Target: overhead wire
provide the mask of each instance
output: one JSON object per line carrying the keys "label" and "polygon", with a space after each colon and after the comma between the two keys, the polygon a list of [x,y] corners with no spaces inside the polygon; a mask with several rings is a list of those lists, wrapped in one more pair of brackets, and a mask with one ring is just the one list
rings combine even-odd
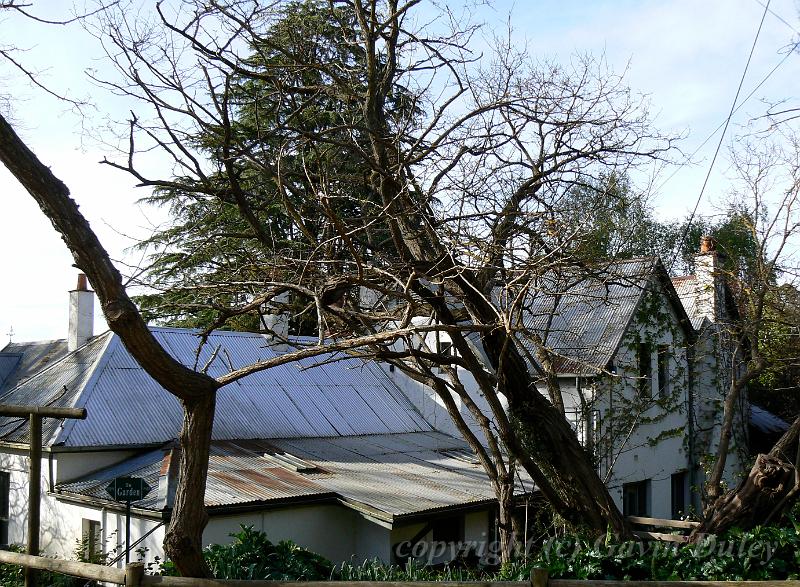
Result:
{"label": "overhead wire", "polygon": [[712,172],[714,165],[719,153],[728,127],[735,111],[738,100],[759,38],[761,33],[766,16],[768,13],[771,0],[768,0],[763,13],[740,80],[731,107],[730,111],[725,121],[723,129],[699,194],[691,214],[687,222],[672,258],[669,269],[671,271],[682,247],[700,204]]}
{"label": "overhead wire", "polygon": [[[660,183],[656,191],[660,191],[671,179],[687,165],[692,159],[725,125],[727,121],[723,121],[715,128],[691,154],[684,158],[683,162],[677,165],[677,167],[664,181]],[[792,48],[787,51],[782,60],[777,63],[770,71],[750,92],[734,109],[733,114],[739,111],[748,101],[791,56],[797,44],[793,44]]]}

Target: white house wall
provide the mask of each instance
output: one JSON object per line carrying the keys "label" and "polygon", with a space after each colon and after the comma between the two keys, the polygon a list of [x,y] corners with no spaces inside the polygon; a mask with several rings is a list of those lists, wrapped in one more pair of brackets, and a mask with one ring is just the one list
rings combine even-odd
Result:
{"label": "white house wall", "polygon": [[[40,547],[44,554],[70,559],[75,557],[75,550],[83,536],[83,520],[93,520],[101,523],[101,542],[104,552],[111,552],[124,541],[125,521],[124,513],[115,512],[111,510],[59,500],[57,495],[49,492],[50,482],[50,462],[46,453],[42,462],[40,520]],[[28,508],[28,458],[24,450],[6,449],[0,453],[0,470],[10,472],[9,543],[24,544],[27,538]],[[126,452],[116,454],[104,453],[54,453],[52,464],[54,479],[72,479],[76,477],[76,472],[93,470],[125,458]],[[158,524],[158,521],[132,519],[130,541],[134,541]],[[141,545],[151,551],[150,557],[160,553],[163,540],[163,529],[147,538]],[[137,560],[135,554],[131,560]],[[124,567],[124,560],[119,564]]]}
{"label": "white house wall", "polygon": [[232,539],[229,535],[239,531],[241,525],[251,525],[257,530],[265,532],[270,541],[290,540],[337,563],[354,559],[358,562],[377,557],[388,561],[390,546],[389,541],[390,533],[388,529],[366,519],[356,512],[343,506],[326,504],[291,507],[225,516],[212,515],[202,537],[204,545],[229,543]]}
{"label": "white house wall", "polygon": [[[671,399],[668,406],[653,402],[640,412],[641,420],[628,435],[627,430],[615,442],[614,450],[605,455],[600,464],[600,475],[609,474],[608,487],[618,504],[622,508],[622,486],[626,483],[647,480],[651,483],[650,514],[662,517],[671,517],[671,474],[689,470],[687,400],[689,371],[686,352],[687,339],[677,314],[658,283],[655,279],[655,304],[659,314],[656,320],[639,311],[626,332],[625,341],[629,344],[639,336],[646,336],[655,349],[657,345],[667,345],[672,353],[669,364]],[[637,395],[637,361],[635,349],[626,347],[624,342],[614,360],[618,367],[618,376],[612,380],[616,398],[610,395],[607,384],[583,377],[580,382],[584,397],[590,401],[597,393],[592,409],[599,412],[601,432],[609,425],[619,425],[631,415],[630,405],[621,405],[624,398],[630,404]],[[414,381],[395,369],[390,375],[428,422],[437,429],[456,436],[460,434],[436,393],[428,387]],[[580,409],[582,405],[576,377],[561,377],[560,381],[566,410]],[[459,368],[459,375],[467,390],[486,414],[491,415],[487,404],[470,374]],[[658,395],[658,376],[657,353],[653,352],[651,358],[653,397]],[[458,397],[453,396],[460,411],[473,430],[479,429]],[[613,435],[620,436],[617,429]],[[440,335],[444,341],[447,335]]]}
{"label": "white house wall", "polygon": [[[650,480],[649,513],[653,517],[672,518],[672,498],[671,475],[689,470],[688,429],[689,368],[686,351],[688,340],[679,325],[678,316],[663,294],[659,292],[644,297],[614,359],[617,376],[605,376],[596,382],[597,407],[601,415],[602,434],[613,437],[613,446],[605,448],[606,454],[601,455],[601,474],[607,478],[607,485],[618,506],[622,509],[623,484]],[[650,400],[642,400],[639,393],[638,344],[640,340],[648,342],[650,346]],[[669,350],[667,373],[669,378],[666,399],[659,398],[657,346],[666,346]],[[650,309],[658,307],[659,314],[655,317]]]}
{"label": "white house wall", "polygon": [[[731,379],[732,342],[724,324],[705,324],[696,347],[696,416],[698,428],[697,443],[698,460],[707,465],[700,470],[704,478],[711,456],[715,454],[719,441],[725,399],[727,395]],[[747,436],[747,423],[744,416],[749,413],[746,400],[746,394],[742,394],[741,400],[735,411],[730,447],[723,476],[724,481],[730,486],[735,485],[746,472],[745,465],[748,459]]]}

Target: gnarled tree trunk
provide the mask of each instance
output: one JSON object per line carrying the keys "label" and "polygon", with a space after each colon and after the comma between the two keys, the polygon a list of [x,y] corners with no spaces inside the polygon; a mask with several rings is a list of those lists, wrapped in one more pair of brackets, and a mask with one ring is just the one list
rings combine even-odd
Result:
{"label": "gnarled tree trunk", "polygon": [[179,471],[180,483],[176,492],[172,519],[164,540],[165,553],[173,561],[181,575],[191,577],[211,576],[202,554],[202,533],[209,519],[201,496],[205,495],[207,464],[208,466],[216,399],[216,394],[212,393],[195,400],[183,401],[184,417],[180,438],[181,455]]}
{"label": "gnarled tree trunk", "polygon": [[[800,429],[800,417],[798,417],[789,429],[776,444],[769,454],[759,454],[748,476],[734,489],[717,498],[707,509],[704,521],[692,532],[691,539],[696,542],[705,534],[719,534],[733,527],[747,529],[779,519],[793,504],[800,495],[800,445],[796,446]],[[795,464],[790,463],[787,457],[793,447],[795,451]]]}
{"label": "gnarled tree trunk", "polygon": [[182,458],[174,512],[168,531],[168,553],[182,574],[205,578],[210,573],[202,558],[202,533],[207,520],[204,504],[205,483],[216,390],[222,385],[207,375],[189,369],[173,358],[155,339],[133,303],[128,296],[119,273],[70,194],[69,190],[27,147],[1,115],[0,118],[0,159],[37,202],[71,252],[76,264],[88,277],[97,294],[109,326],[119,336],[132,356],[153,379],[183,402],[185,413],[183,430],[181,434]]}

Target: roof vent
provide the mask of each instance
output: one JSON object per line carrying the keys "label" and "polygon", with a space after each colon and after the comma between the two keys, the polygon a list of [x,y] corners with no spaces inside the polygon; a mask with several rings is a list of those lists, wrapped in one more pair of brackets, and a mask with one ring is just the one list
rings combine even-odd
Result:
{"label": "roof vent", "polygon": [[291,471],[302,473],[308,473],[318,471],[319,469],[316,464],[305,461],[288,453],[276,453],[272,454],[268,453],[264,453],[262,457],[271,463]]}
{"label": "roof vent", "polygon": [[468,464],[475,465],[479,464],[479,461],[477,457],[471,450],[460,448],[452,448],[450,449],[444,449],[437,451],[442,455],[452,459],[460,461]]}

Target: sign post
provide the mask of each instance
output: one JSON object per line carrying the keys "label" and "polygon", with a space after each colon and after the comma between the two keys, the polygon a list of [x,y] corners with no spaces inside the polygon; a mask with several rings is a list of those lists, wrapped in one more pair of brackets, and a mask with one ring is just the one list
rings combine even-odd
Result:
{"label": "sign post", "polygon": [[144,479],[135,477],[118,477],[111,482],[106,488],[106,492],[116,501],[124,501],[126,505],[125,557],[126,565],[130,562],[129,558],[130,554],[130,510],[131,502],[140,501],[153,489],[146,483]]}

